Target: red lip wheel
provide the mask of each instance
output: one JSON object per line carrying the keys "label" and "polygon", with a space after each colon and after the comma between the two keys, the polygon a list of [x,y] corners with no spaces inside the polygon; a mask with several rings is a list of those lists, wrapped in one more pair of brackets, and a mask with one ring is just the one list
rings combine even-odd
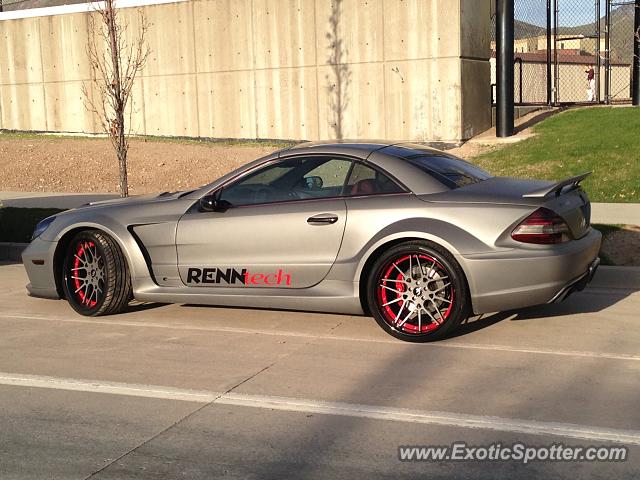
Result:
{"label": "red lip wheel", "polygon": [[95,230],[89,230],[78,233],[69,243],[64,261],[63,270],[64,279],[63,286],[65,296],[72,308],[82,315],[94,316],[117,313],[123,310],[131,298],[131,282],[126,261],[118,245],[107,235]]}
{"label": "red lip wheel", "polygon": [[468,309],[468,291],[462,270],[450,254],[435,248],[426,242],[409,242],[392,248],[383,254],[376,262],[371,270],[368,282],[368,296],[370,310],[376,320],[386,331],[403,340],[424,341],[442,337],[466,318]]}

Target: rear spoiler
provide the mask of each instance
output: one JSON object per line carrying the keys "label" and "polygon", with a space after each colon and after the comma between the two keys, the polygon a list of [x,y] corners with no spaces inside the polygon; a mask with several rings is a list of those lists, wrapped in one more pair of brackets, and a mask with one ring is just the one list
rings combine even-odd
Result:
{"label": "rear spoiler", "polygon": [[564,180],[543,188],[523,195],[523,198],[543,198],[555,193],[556,197],[560,195],[563,188],[570,185],[574,188],[577,188],[581,181],[588,177],[593,172],[589,172]]}

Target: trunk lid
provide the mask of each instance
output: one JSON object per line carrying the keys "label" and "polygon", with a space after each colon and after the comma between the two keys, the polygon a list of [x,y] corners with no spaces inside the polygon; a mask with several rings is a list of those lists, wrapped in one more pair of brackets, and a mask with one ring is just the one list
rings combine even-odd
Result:
{"label": "trunk lid", "polygon": [[459,188],[435,194],[418,196],[424,202],[447,203],[484,203],[494,205],[530,206],[534,209],[543,207],[553,211],[565,220],[574,238],[580,238],[588,232],[590,224],[591,206],[587,195],[578,184],[590,174],[587,173],[558,182],[519,179],[504,177],[493,177],[480,182]]}

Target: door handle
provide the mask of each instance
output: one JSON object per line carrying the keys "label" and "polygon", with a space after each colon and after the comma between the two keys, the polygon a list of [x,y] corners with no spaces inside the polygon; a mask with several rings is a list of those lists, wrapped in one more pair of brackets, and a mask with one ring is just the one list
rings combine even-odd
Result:
{"label": "door handle", "polygon": [[328,225],[336,223],[338,220],[338,216],[334,214],[319,214],[311,217],[307,219],[307,223],[315,225]]}

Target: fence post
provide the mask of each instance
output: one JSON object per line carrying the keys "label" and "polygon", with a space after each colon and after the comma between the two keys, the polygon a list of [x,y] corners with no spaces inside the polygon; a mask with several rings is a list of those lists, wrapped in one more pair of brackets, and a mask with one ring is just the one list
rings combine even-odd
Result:
{"label": "fence post", "polygon": [[496,120],[496,137],[506,137],[514,135],[514,10],[514,0],[496,0],[496,11],[497,85]]}
{"label": "fence post", "polygon": [[640,0],[635,0],[634,31],[634,51],[633,62],[632,85],[632,104],[635,106],[640,106],[640,31]]}
{"label": "fence post", "polygon": [[552,81],[553,83],[552,74],[553,76],[552,69],[552,0],[547,0],[547,39],[546,37],[547,45],[547,103],[550,107],[553,103],[552,92]]}
{"label": "fence post", "polygon": [[610,92],[611,82],[610,49],[611,21],[611,0],[606,0],[605,25],[605,103],[610,105],[611,101],[611,96]]}

